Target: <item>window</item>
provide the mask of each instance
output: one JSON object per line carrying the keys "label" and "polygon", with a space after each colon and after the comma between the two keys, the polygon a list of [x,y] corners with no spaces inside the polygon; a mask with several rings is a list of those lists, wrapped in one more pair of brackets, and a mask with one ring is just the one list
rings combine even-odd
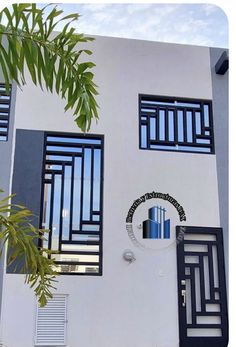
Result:
{"label": "window", "polygon": [[56,262],[58,271],[64,274],[102,275],[102,263],[101,259],[102,247],[102,196],[103,174],[103,137],[92,135],[59,134],[51,133],[46,135],[45,142],[45,154],[43,178],[43,190],[41,218],[41,222],[42,228],[49,229],[49,234],[45,233],[45,240],[42,245],[53,252],[52,256]]}
{"label": "window", "polygon": [[67,312],[67,295],[63,294],[55,294],[52,299],[49,299],[47,305],[41,308],[37,303],[36,325],[35,344],[37,346],[66,346],[66,334]]}
{"label": "window", "polygon": [[0,141],[7,141],[8,137],[9,121],[10,108],[10,104],[11,96],[10,95],[6,93],[6,89],[4,84],[0,84]]}
{"label": "window", "polygon": [[211,101],[193,100],[177,98],[161,97],[154,96],[140,95],[139,100],[140,134],[140,149],[157,150],[209,153],[214,153],[213,131],[212,108]]}

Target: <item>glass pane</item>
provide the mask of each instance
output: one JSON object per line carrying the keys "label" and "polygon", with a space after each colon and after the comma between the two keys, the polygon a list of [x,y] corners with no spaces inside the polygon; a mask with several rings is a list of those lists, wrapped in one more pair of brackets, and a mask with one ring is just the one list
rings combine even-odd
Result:
{"label": "glass pane", "polygon": [[199,112],[195,112],[195,119],[196,133],[197,135],[201,135],[201,113]]}
{"label": "glass pane", "polygon": [[[101,150],[97,149],[95,149],[94,152],[94,163],[93,182],[93,211],[100,211],[100,198],[101,180]],[[96,216],[92,217],[94,218]],[[95,220],[97,220],[96,219],[92,219]]]}
{"label": "glass pane", "polygon": [[194,264],[195,263],[199,263],[199,257],[197,256],[185,256],[185,263],[187,264],[189,263],[192,264],[190,263]]}
{"label": "glass pane", "polygon": [[63,254],[53,254],[53,259],[54,257],[55,261],[69,262],[99,262],[99,256],[97,255],[91,255],[71,254],[65,254],[61,253]]}
{"label": "glass pane", "polygon": [[142,104],[153,105],[165,105],[169,106],[184,107],[200,108],[200,104],[198,103],[191,103],[178,101],[174,100],[172,101],[166,100],[168,101],[149,100],[142,100],[141,102]]}
{"label": "glass pane", "polygon": [[190,337],[202,337],[206,336],[207,337],[218,337],[222,336],[222,331],[221,329],[207,328],[188,328],[187,331],[187,336]]}
{"label": "glass pane", "polygon": [[[68,156],[54,155],[47,155],[46,158],[48,160],[55,160],[61,162],[59,161],[70,162],[72,161],[72,158]],[[63,148],[62,148],[63,150],[65,149]]]}
{"label": "glass pane", "polygon": [[203,257],[204,273],[204,278],[205,294],[205,299],[210,299],[210,287],[209,270],[209,266],[208,257],[206,256]]}
{"label": "glass pane", "polygon": [[197,139],[196,142],[202,144],[210,144],[210,139]]}
{"label": "glass pane", "polygon": [[150,139],[152,140],[156,140],[156,118],[152,117],[150,117]]}
{"label": "glass pane", "polygon": [[83,212],[82,216],[83,220],[90,220],[90,201],[91,181],[91,149],[85,149],[84,152],[84,172],[83,191]]}
{"label": "glass pane", "polygon": [[192,308],[191,291],[191,283],[190,279],[186,279],[186,318],[187,324],[192,324]]}
{"label": "glass pane", "polygon": [[206,147],[202,147],[186,146],[179,146],[179,150],[194,152],[201,152],[210,153],[211,151],[211,149]]}
{"label": "glass pane", "polygon": [[205,127],[209,127],[209,107],[208,105],[204,105],[204,123]]}
{"label": "glass pane", "polygon": [[58,170],[56,171],[61,170],[62,170],[62,165],[52,165],[46,164],[46,169],[51,170]]}
{"label": "glass pane", "polygon": [[169,110],[168,113],[168,118],[169,126],[168,133],[169,141],[174,141],[174,112]]}
{"label": "glass pane", "polygon": [[219,287],[219,277],[218,260],[218,253],[216,245],[213,245],[212,248],[212,252],[213,260],[212,258],[213,264],[213,271],[214,283],[214,287],[217,288]]}
{"label": "glass pane", "polygon": [[85,139],[80,138],[66,137],[48,136],[47,139],[48,142],[56,142],[63,143],[63,142],[67,143],[84,144],[101,144],[101,140],[95,139],[89,139],[83,138]]}
{"label": "glass pane", "polygon": [[1,103],[1,108],[4,109],[9,109],[9,104],[5,104]]}
{"label": "glass pane", "polygon": [[73,230],[79,230],[80,226],[80,218],[81,198],[81,158],[77,158],[79,157],[75,158],[74,175],[74,186],[73,205],[73,221],[72,226]]}
{"label": "glass pane", "polygon": [[[51,184],[45,184],[44,187],[44,197],[43,208],[42,227],[45,229],[49,230],[49,226],[50,210],[51,192]],[[43,242],[43,246],[44,248],[48,248],[48,239],[49,233],[47,232],[45,232],[44,236],[45,240]]]}
{"label": "glass pane", "polygon": [[53,219],[52,228],[51,249],[56,250],[60,249],[59,248],[59,240],[60,218],[61,198],[61,175],[55,175],[54,186],[54,190],[53,209]]}
{"label": "glass pane", "polygon": [[190,275],[190,268],[189,267],[185,267],[185,275]]}
{"label": "glass pane", "polygon": [[69,238],[70,217],[70,209],[71,189],[71,178],[72,168],[68,166],[65,167],[64,178],[64,190],[63,205],[62,214],[63,222],[62,220],[63,225],[62,232],[62,239],[64,240],[68,240]]}
{"label": "glass pane", "polygon": [[45,176],[45,179],[52,179],[52,174],[45,174],[44,178]]}
{"label": "glass pane", "polygon": [[82,231],[97,231],[97,233],[100,229],[100,226],[98,225],[90,224],[92,225],[87,224],[89,225],[82,225]]}
{"label": "glass pane", "polygon": [[78,147],[69,147],[53,146],[47,146],[47,150],[54,151],[55,151],[72,152],[80,153],[82,152],[82,148]]}
{"label": "glass pane", "polygon": [[82,234],[84,235],[78,234],[73,234],[72,237],[72,241],[97,241],[95,242],[99,241],[99,235],[92,235]]}
{"label": "glass pane", "polygon": [[62,244],[62,251],[77,252],[83,251],[84,252],[99,252],[99,245],[90,245],[72,244]]}
{"label": "glass pane", "polygon": [[184,236],[184,240],[188,240],[205,241],[216,241],[216,235],[212,234],[197,234],[185,233]]}
{"label": "glass pane", "polygon": [[146,125],[142,125],[141,128],[141,148],[147,148],[147,127]]}
{"label": "glass pane", "polygon": [[201,312],[201,298],[200,281],[200,272],[198,267],[197,267],[193,270],[195,270],[195,294],[196,306],[196,310],[197,312]]}
{"label": "glass pane", "polygon": [[193,142],[192,126],[192,112],[188,111],[186,113],[187,130],[187,142]]}
{"label": "glass pane", "polygon": [[92,220],[95,221],[100,221],[100,216],[98,215],[93,215]]}
{"label": "glass pane", "polygon": [[[7,95],[0,94],[0,100],[8,100],[11,98],[9,97],[11,96]],[[2,91],[2,87],[0,90]],[[5,93],[5,90],[4,91]]]}
{"label": "glass pane", "polygon": [[84,273],[89,274],[89,273],[93,274],[94,273],[98,273],[99,271],[99,266],[80,265],[71,264],[57,264],[56,269],[56,271],[58,271],[62,273]]}
{"label": "glass pane", "polygon": [[[208,246],[203,244],[202,245],[200,244],[184,244],[184,251],[191,252],[207,252],[208,250]],[[186,241],[186,238],[185,239]]]}
{"label": "glass pane", "polygon": [[178,128],[178,140],[179,142],[183,142],[184,141],[183,126],[183,111],[179,110],[177,112]]}
{"label": "glass pane", "polygon": [[210,315],[212,316],[197,316],[196,318],[197,324],[221,324],[221,317],[219,316],[214,316]]}
{"label": "glass pane", "polygon": [[220,304],[206,304],[206,312],[220,312]]}
{"label": "glass pane", "polygon": [[161,140],[165,140],[165,112],[164,110],[160,110],[159,113],[159,139]]}
{"label": "glass pane", "polygon": [[154,109],[149,108],[151,109],[148,108],[144,108],[142,107],[141,111],[147,113],[154,113],[157,111]]}

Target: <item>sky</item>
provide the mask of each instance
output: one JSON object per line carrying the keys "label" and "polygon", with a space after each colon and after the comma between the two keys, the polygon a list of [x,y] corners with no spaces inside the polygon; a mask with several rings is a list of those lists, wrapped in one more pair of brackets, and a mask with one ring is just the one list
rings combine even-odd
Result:
{"label": "sky", "polygon": [[133,4],[125,3],[109,4],[111,3],[97,4],[93,3],[87,4],[82,3],[68,4],[63,3],[57,6],[63,9],[66,14],[77,12],[81,15],[77,23],[74,24],[78,31],[88,34],[119,37],[178,43],[228,48],[228,24],[226,15],[220,7],[210,4],[184,4],[134,3]]}

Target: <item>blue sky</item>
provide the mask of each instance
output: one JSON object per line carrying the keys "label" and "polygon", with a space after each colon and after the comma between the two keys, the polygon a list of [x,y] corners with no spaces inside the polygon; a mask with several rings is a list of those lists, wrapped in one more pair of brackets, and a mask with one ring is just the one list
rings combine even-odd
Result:
{"label": "blue sky", "polygon": [[112,4],[108,3],[104,4],[88,4],[78,3],[76,4],[61,4],[57,6],[61,8],[67,13],[77,12],[81,14],[79,21],[73,25],[77,27],[79,32],[83,32],[89,34],[149,40],[190,44],[218,47],[228,47],[228,26],[226,14],[219,7],[209,4],[154,4],[148,3],[142,4],[138,3],[130,4],[123,3]]}

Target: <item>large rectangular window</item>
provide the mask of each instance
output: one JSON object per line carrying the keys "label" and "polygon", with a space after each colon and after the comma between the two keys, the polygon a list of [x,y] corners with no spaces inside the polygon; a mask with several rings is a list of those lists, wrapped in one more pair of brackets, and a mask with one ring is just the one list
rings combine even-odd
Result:
{"label": "large rectangular window", "polygon": [[0,141],[7,141],[8,137],[9,122],[10,106],[11,95],[6,93],[6,90],[5,85],[0,83]]}
{"label": "large rectangular window", "polygon": [[212,106],[211,101],[195,100],[144,95],[140,95],[139,99],[140,149],[157,150],[209,153],[214,153],[213,121],[212,118]]}
{"label": "large rectangular window", "polygon": [[47,133],[45,140],[45,151],[43,181],[43,189],[41,223],[43,228],[50,230],[49,234],[45,234],[46,239],[42,245],[53,252],[52,257],[55,258],[57,266],[59,272],[69,274],[94,274],[101,275],[102,271],[102,262],[101,258],[102,250],[102,204],[103,170],[103,136]]}

